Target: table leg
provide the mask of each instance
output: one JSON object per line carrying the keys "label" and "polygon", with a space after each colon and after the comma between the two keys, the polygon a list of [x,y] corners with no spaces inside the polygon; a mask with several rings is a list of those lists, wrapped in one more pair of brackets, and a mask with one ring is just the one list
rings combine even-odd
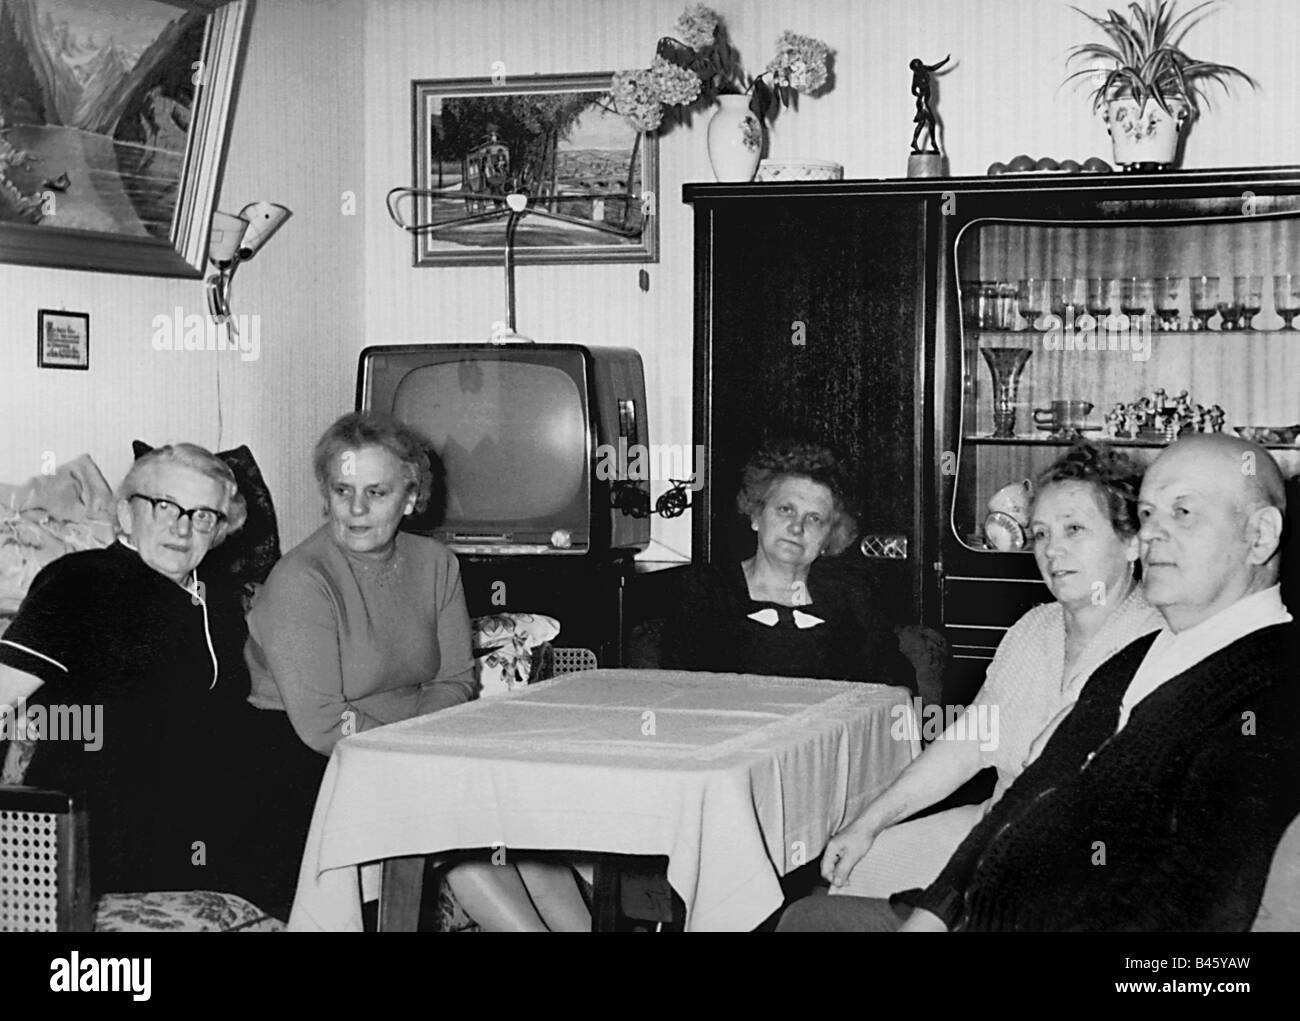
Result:
{"label": "table leg", "polygon": [[616,930],[620,890],[620,869],[617,859],[611,856],[599,855],[595,858],[593,874],[592,915],[592,932],[611,932]]}
{"label": "table leg", "polygon": [[417,932],[426,863],[426,855],[388,858],[383,862],[379,904],[378,931]]}

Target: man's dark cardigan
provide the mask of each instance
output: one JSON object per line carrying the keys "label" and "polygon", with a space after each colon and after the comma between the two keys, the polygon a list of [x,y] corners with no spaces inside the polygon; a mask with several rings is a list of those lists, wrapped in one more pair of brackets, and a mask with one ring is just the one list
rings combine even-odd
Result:
{"label": "man's dark cardigan", "polygon": [[1073,709],[1041,753],[960,846],[939,877],[916,903],[942,918],[952,930],[1224,931],[1249,929],[1258,908],[1273,851],[1300,807],[1300,740],[1295,626],[1278,624],[1247,635],[1159,687],[1134,708],[1124,729],[1116,733],[1121,699],[1156,635],[1147,635],[1123,649],[1094,673]]}

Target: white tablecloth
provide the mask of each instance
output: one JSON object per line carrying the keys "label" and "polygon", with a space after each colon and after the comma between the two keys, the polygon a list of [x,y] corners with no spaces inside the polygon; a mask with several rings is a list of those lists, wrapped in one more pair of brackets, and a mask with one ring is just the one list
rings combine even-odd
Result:
{"label": "white tablecloth", "polygon": [[360,930],[359,865],[387,858],[468,848],[568,850],[668,856],[668,880],[686,904],[686,930],[751,930],[783,903],[778,877],[819,856],[831,834],[883,788],[920,751],[902,717],[913,712],[905,689],[857,683],[725,674],[603,669],[567,675],[498,699],[477,701],[344,739],[334,749],[317,801],[289,926],[291,930]]}

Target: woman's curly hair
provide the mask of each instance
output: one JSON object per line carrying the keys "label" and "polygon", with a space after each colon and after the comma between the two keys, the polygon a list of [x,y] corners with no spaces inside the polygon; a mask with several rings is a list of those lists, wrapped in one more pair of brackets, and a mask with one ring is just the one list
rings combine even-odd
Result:
{"label": "woman's curly hair", "polygon": [[385,449],[401,463],[409,488],[416,496],[415,512],[420,513],[428,506],[434,486],[434,473],[428,441],[417,432],[390,415],[374,412],[352,412],[342,416],[328,428],[317,443],[313,453],[313,470],[322,493],[328,502],[328,490],[331,482],[330,473],[334,461],[342,452],[373,446]]}
{"label": "woman's curly hair", "polygon": [[1082,440],[1036,477],[1034,491],[1037,497],[1051,483],[1070,481],[1083,482],[1091,485],[1116,533],[1126,538],[1136,536],[1140,528],[1137,505],[1143,470],[1130,456],[1109,446],[1102,446]]}
{"label": "woman's curly hair", "polygon": [[835,555],[846,549],[856,537],[857,521],[851,509],[850,485],[846,473],[835,455],[827,448],[814,443],[788,439],[768,441],[753,454],[742,470],[741,487],[737,495],[737,507],[742,514],[751,519],[763,510],[772,488],[781,480],[787,478],[803,478],[826,487],[832,498],[834,516],[825,546],[825,553]]}

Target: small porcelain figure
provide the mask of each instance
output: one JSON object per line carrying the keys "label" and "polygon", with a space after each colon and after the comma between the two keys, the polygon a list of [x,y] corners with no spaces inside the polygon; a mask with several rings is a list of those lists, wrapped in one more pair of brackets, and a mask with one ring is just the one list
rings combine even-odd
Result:
{"label": "small porcelain figure", "polygon": [[1104,418],[1105,434],[1108,438],[1119,438],[1124,422],[1124,405],[1117,403],[1111,411],[1105,414]]}
{"label": "small porcelain figure", "polygon": [[[1151,398],[1146,397],[1142,397],[1136,404],[1134,409],[1136,414],[1138,430],[1152,426],[1154,421],[1154,415]],[[1137,433],[1135,431],[1132,435],[1136,437]],[[1164,391],[1157,391],[1158,394]]]}

